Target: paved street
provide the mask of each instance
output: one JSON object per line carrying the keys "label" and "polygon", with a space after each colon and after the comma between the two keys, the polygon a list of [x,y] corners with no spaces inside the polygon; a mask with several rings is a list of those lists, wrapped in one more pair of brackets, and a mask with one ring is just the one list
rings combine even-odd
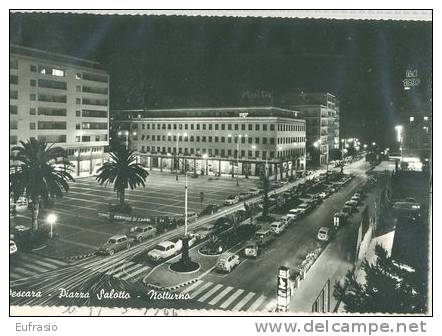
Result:
{"label": "paved street", "polygon": [[[309,215],[298,221],[274,242],[256,259],[246,259],[231,273],[222,275],[212,272],[190,291],[190,295],[196,300],[194,308],[200,308],[203,303],[206,309],[213,308],[230,310],[265,310],[275,306],[276,291],[275,282],[278,267],[282,265],[291,267],[306,254],[319,244],[315,236],[319,228],[330,223],[335,212],[340,210],[354,191],[362,182],[365,178],[365,170],[369,167],[364,163],[358,163],[345,170],[358,175],[349,184],[323,202],[320,206]],[[217,295],[223,297],[225,301],[217,300]],[[226,288],[232,289],[228,292]],[[259,299],[259,303],[255,303]]]}
{"label": "paved street", "polygon": [[67,265],[67,263],[56,259],[50,258],[45,257],[34,254],[24,253],[19,252],[12,256],[10,266],[10,279],[12,283],[15,281],[34,276],[51,271],[59,269]]}
{"label": "paved street", "polygon": [[[56,253],[59,257],[85,254],[95,250],[111,236],[120,233],[127,233],[130,225],[122,223],[113,223],[107,219],[98,217],[98,211],[106,211],[110,203],[117,204],[116,194],[111,186],[101,186],[92,178],[83,178],[70,185],[70,190],[63,198],[56,201],[53,207],[41,210],[39,216],[41,225],[46,225],[45,220],[48,213],[56,213],[58,217],[54,230],[58,236],[51,244],[49,254]],[[177,183],[174,174],[151,171],[146,183],[146,187],[133,190],[127,190],[126,199],[133,208],[133,214],[139,216],[181,216],[184,212],[184,176],[180,175]],[[212,203],[221,204],[229,195],[250,189],[256,186],[257,179],[240,179],[240,186],[236,187],[236,179],[227,177],[216,180],[204,176],[197,178],[188,178],[188,211],[201,211],[200,192],[204,192],[203,207]],[[11,225],[30,225],[31,215],[30,210],[20,209],[16,218],[11,221]]]}

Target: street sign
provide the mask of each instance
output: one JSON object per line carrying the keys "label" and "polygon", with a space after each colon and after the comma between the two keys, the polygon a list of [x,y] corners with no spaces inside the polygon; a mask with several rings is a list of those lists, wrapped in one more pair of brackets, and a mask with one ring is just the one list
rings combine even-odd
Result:
{"label": "street sign", "polygon": [[277,284],[277,311],[284,312],[288,311],[288,307],[290,302],[291,293],[290,284],[290,269],[284,266],[280,266],[278,271]]}

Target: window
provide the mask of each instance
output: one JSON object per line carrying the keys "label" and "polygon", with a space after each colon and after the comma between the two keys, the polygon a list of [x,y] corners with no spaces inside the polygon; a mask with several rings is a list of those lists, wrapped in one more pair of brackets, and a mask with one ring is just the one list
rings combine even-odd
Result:
{"label": "window", "polygon": [[215,130],[219,130],[219,124],[215,124]]}
{"label": "window", "polygon": [[196,129],[199,130],[200,130],[200,124],[196,124]]}
{"label": "window", "polygon": [[35,125],[36,127],[35,122],[30,122],[29,126],[30,128],[30,130],[35,130]]}
{"label": "window", "polygon": [[17,120],[10,120],[10,129],[17,129]]}
{"label": "window", "polygon": [[9,78],[10,76],[10,84],[18,84],[18,76],[14,75],[10,75]]}
{"label": "window", "polygon": [[275,144],[275,138],[270,138],[270,144],[273,145]]}
{"label": "window", "polygon": [[10,69],[18,69],[18,60],[14,59],[10,59]]}
{"label": "window", "polygon": [[241,157],[244,157],[245,155],[245,150],[241,150]]}
{"label": "window", "polygon": [[173,127],[174,130],[178,129],[177,128],[177,124],[174,124]]}
{"label": "window", "polygon": [[81,124],[80,123],[76,123],[76,128],[77,130],[81,129]]}
{"label": "window", "polygon": [[270,130],[273,131],[275,130],[274,124],[271,124],[270,126]]}
{"label": "window", "polygon": [[206,142],[206,136],[202,136],[202,142]]}
{"label": "window", "polygon": [[77,105],[81,104],[81,99],[80,98],[76,98],[76,103]]}
{"label": "window", "polygon": [[253,139],[251,138],[253,137],[248,137],[248,143],[251,144],[252,144]]}
{"label": "window", "polygon": [[193,130],[194,130],[194,124],[190,124],[190,129]]}
{"label": "window", "polygon": [[228,143],[232,143],[232,138],[230,137],[228,137]]}
{"label": "window", "polygon": [[243,136],[242,138],[241,136],[241,143],[244,144],[246,139],[247,138]]}
{"label": "window", "polygon": [[188,124],[185,124],[184,126],[185,130],[188,130]]}
{"label": "window", "polygon": [[9,108],[9,113],[12,114],[16,114],[18,113],[18,109],[17,105],[10,105]]}
{"label": "window", "polygon": [[209,130],[212,130],[212,124],[207,125],[209,126]]}
{"label": "window", "polygon": [[171,126],[173,125],[169,124],[167,126],[168,131],[169,130],[171,130]]}
{"label": "window", "polygon": [[267,144],[267,139],[268,138],[264,137],[262,139],[262,144],[265,144],[263,145]]}
{"label": "window", "polygon": [[228,130],[232,130],[232,124],[228,124]]}
{"label": "window", "polygon": [[80,110],[76,110],[76,116],[79,117],[81,116],[81,111]]}
{"label": "window", "polygon": [[235,130],[238,130],[239,129],[239,125],[237,124],[235,124],[234,127]]}
{"label": "window", "polygon": [[255,130],[258,131],[260,130],[260,125],[258,124],[255,125]]}
{"label": "window", "polygon": [[264,124],[263,127],[263,131],[267,131],[267,124]]}
{"label": "window", "polygon": [[212,142],[212,136],[208,136],[208,142]]}
{"label": "window", "polygon": [[35,101],[36,99],[36,94],[30,94],[30,99],[31,101]]}
{"label": "window", "polygon": [[245,131],[243,130],[245,130],[245,126],[247,126],[245,124],[241,124],[241,130]]}
{"label": "window", "polygon": [[219,138],[220,137],[216,136],[214,138],[215,143],[218,143],[219,142]]}
{"label": "window", "polygon": [[202,124],[202,129],[205,130],[206,130],[206,124]]}
{"label": "window", "polygon": [[255,151],[255,158],[259,158],[259,154],[260,152],[259,151]]}
{"label": "window", "polygon": [[30,108],[30,112],[29,110],[30,115],[35,115],[36,113],[36,108]]}
{"label": "window", "polygon": [[227,150],[227,154],[229,157],[232,156],[232,151],[233,150],[229,149]]}
{"label": "window", "polygon": [[90,136],[82,136],[82,142],[90,142],[91,141]]}
{"label": "window", "polygon": [[77,85],[76,88],[76,92],[81,92],[82,90],[81,91],[81,86]]}
{"label": "window", "polygon": [[247,155],[249,158],[252,157],[252,152],[250,149],[247,154]]}
{"label": "window", "polygon": [[258,144],[260,143],[260,141],[259,137],[256,137],[255,139],[255,143]]}
{"label": "window", "polygon": [[225,130],[225,124],[221,124],[221,130]]}
{"label": "window", "polygon": [[98,135],[95,136],[95,140],[96,142],[100,141],[100,136]]}
{"label": "window", "polygon": [[253,130],[253,125],[251,124],[248,125],[248,130],[251,131]]}
{"label": "window", "polygon": [[58,129],[63,130],[61,129],[66,129],[66,122],[54,121],[39,121],[38,124],[38,129]]}
{"label": "window", "polygon": [[33,72],[37,72],[37,68],[36,65],[31,65],[30,67],[30,71]]}
{"label": "window", "polygon": [[221,138],[221,143],[225,143],[225,138],[223,135]]}

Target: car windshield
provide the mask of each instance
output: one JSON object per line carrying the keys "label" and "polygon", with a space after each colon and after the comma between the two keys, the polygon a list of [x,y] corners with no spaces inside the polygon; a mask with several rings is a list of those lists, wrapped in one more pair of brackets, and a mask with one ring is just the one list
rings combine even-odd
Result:
{"label": "car windshield", "polygon": [[15,246],[15,243],[14,242],[10,242],[10,246]]}
{"label": "car windshield", "polygon": [[108,240],[108,243],[111,244],[115,244],[116,243],[116,239],[112,238]]}
{"label": "car windshield", "polygon": [[165,251],[167,249],[165,247],[161,245],[158,245],[154,248],[157,250],[161,251]]}

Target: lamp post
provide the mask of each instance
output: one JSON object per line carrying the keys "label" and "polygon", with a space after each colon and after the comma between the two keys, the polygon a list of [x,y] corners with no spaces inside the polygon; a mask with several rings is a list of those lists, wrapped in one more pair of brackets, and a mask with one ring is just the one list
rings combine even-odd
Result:
{"label": "lamp post", "polygon": [[52,240],[53,236],[53,226],[55,223],[57,219],[57,216],[54,214],[49,214],[47,217],[47,221],[50,225],[50,237]]}
{"label": "lamp post", "polygon": [[[175,166],[176,174],[176,181],[178,181],[178,177],[179,161],[179,157],[178,153],[179,147],[179,141],[180,133],[177,133],[176,136],[176,150],[175,154],[176,168]],[[187,133],[183,133],[183,137],[187,137]],[[171,136],[171,134],[169,131],[168,136]]]}
{"label": "lamp post", "polygon": [[202,157],[204,160],[205,158],[205,173],[207,177],[208,174],[208,156],[207,154],[203,154]]}

